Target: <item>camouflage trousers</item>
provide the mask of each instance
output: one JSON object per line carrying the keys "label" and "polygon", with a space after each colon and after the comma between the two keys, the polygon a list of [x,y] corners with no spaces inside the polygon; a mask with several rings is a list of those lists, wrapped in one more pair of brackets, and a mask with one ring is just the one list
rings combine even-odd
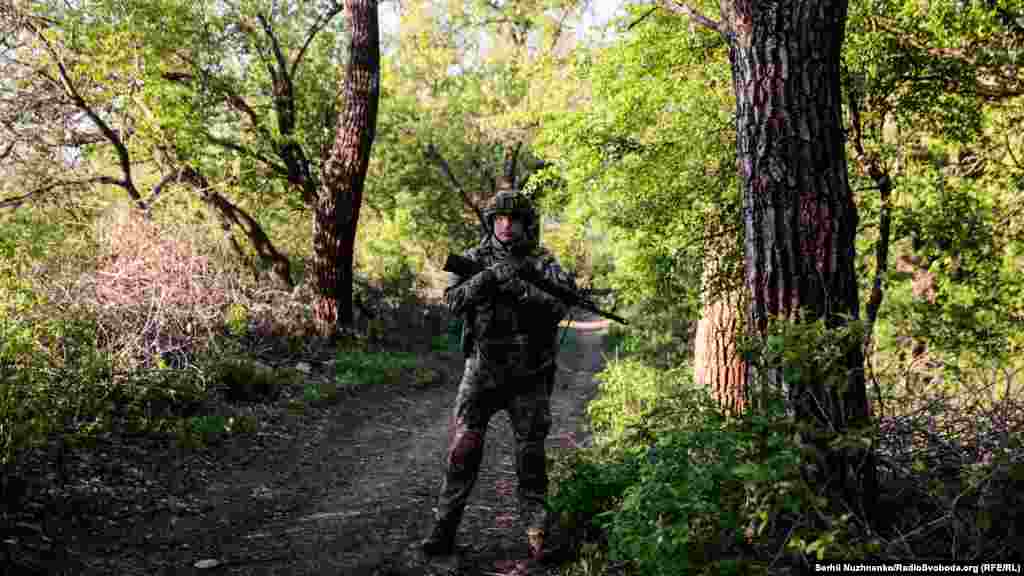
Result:
{"label": "camouflage trousers", "polygon": [[527,529],[546,527],[547,515],[545,504],[547,477],[544,443],[551,426],[550,396],[553,388],[555,365],[528,376],[518,377],[483,362],[474,356],[468,359],[458,390],[449,425],[449,440],[443,479],[438,500],[436,521],[453,527],[458,524],[478,475],[483,454],[484,438],[491,417],[501,410],[507,410],[515,436],[515,462],[518,481],[517,493],[520,516]]}

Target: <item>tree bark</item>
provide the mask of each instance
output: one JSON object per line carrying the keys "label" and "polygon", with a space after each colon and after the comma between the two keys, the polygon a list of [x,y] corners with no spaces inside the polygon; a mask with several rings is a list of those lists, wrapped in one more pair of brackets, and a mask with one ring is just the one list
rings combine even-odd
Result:
{"label": "tree bark", "polygon": [[707,387],[722,409],[733,414],[741,413],[746,405],[746,367],[737,350],[736,338],[743,307],[742,292],[736,290],[716,295],[710,285],[718,263],[717,254],[709,254],[705,259],[705,265],[702,291],[706,299],[696,331],[694,355],[694,377],[697,384]]}
{"label": "tree bark", "polygon": [[334,337],[342,326],[351,327],[353,323],[352,295],[355,237],[371,147],[374,139],[380,90],[380,66],[379,25],[376,0],[346,0],[344,6],[346,20],[350,28],[349,61],[342,86],[343,109],[332,148],[323,170],[322,186],[314,207],[314,272],[317,283],[317,296],[314,305],[314,317],[318,332],[325,337]]}
{"label": "tree bark", "polygon": [[[773,318],[797,321],[824,319],[829,327],[838,327],[859,315],[854,243],[858,217],[849,183],[841,112],[840,57],[847,13],[847,0],[736,0],[723,3],[737,105],[737,149],[742,191],[745,226],[746,283],[750,297],[749,328],[764,337]],[[832,386],[823,378],[810,376],[783,378],[783,368],[755,372],[754,367],[747,367],[748,383],[783,390],[789,407],[798,421],[811,425],[809,437],[826,461],[818,476],[853,502],[864,504],[875,495],[875,472],[870,451],[830,448],[824,438],[869,425],[863,347],[851,344],[845,356],[846,383]]]}

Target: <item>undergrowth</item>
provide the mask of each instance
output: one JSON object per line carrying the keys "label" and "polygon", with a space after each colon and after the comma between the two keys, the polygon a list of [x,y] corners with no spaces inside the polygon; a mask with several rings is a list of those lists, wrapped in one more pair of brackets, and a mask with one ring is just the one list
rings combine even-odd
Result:
{"label": "undergrowth", "polygon": [[[18,456],[26,450],[54,441],[69,444],[104,432],[168,435],[186,446],[200,447],[259,427],[243,404],[275,400],[284,388],[294,387],[298,401],[318,406],[338,401],[341,392],[410,376],[417,382],[434,382],[439,375],[419,366],[413,352],[389,352],[398,335],[426,333],[427,349],[432,327],[448,322],[440,309],[425,307],[400,289],[357,283],[359,336],[335,356],[335,347],[315,336],[312,318],[312,287],[301,279],[294,289],[283,288],[267,274],[257,276],[227,245],[222,232],[207,230],[189,214],[157,211],[149,220],[126,205],[115,204],[84,209],[74,221],[48,207],[29,208],[3,215],[0,258],[0,473],[17,474]],[[309,377],[288,367],[309,360],[325,368],[326,376]]]}
{"label": "undergrowth", "polygon": [[[607,574],[765,574],[807,571],[819,562],[995,561],[1016,559],[1024,531],[1024,455],[1019,438],[1024,413],[1018,401],[992,393],[981,403],[935,393],[884,397],[866,441],[874,447],[879,483],[876,508],[865,517],[818,485],[803,424],[794,421],[779,395],[768,390],[758,408],[736,415],[724,415],[707,391],[692,382],[692,369],[684,364],[664,365],[664,357],[630,331],[613,331],[607,341],[612,352],[605,370],[598,375],[599,392],[588,408],[595,444],[556,455],[550,504],[575,547],[577,559],[561,568],[564,576]],[[784,362],[786,378],[806,377],[812,364],[841,371],[841,363],[830,364],[819,357],[840,352],[849,335],[809,324],[782,331],[756,357],[762,362]]]}

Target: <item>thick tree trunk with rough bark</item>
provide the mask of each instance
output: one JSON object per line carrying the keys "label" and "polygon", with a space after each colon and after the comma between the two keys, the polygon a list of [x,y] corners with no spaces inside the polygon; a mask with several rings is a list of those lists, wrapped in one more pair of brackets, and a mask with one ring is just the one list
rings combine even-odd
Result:
{"label": "thick tree trunk with rough bark", "polygon": [[[743,193],[745,228],[746,285],[751,299],[749,325],[757,334],[764,335],[772,317],[801,322],[823,318],[833,328],[859,315],[858,287],[855,274],[854,243],[858,217],[848,180],[845,140],[841,118],[840,55],[847,13],[847,0],[735,0],[723,14],[729,26],[730,53],[737,104],[738,159]],[[844,386],[829,385],[819,377],[783,378],[783,369],[755,373],[748,367],[747,381],[752,385],[784,390],[789,407],[799,421],[811,424],[815,444],[831,431],[842,432],[869,424],[862,346],[853,345],[844,359],[847,377]],[[819,447],[827,460],[820,478],[855,502],[873,498],[875,488],[875,472],[870,452]]]}
{"label": "thick tree trunk with rough bark", "polygon": [[709,253],[705,260],[703,291],[706,300],[696,329],[694,353],[694,374],[695,382],[707,388],[724,411],[735,414],[741,413],[746,404],[746,367],[737,349],[736,342],[737,333],[740,328],[741,314],[744,305],[741,291],[730,291],[719,294],[714,293],[711,280],[718,265],[718,255]]}
{"label": "thick tree trunk with rough bark", "polygon": [[377,0],[345,0],[345,16],[350,29],[349,61],[342,87],[343,109],[332,149],[323,170],[322,184],[314,208],[314,271],[317,282],[317,299],[314,305],[314,316],[318,332],[325,337],[333,337],[340,326],[351,326],[353,322],[352,306],[354,250],[357,226],[371,147],[374,139],[380,90],[380,63],[378,5]]}

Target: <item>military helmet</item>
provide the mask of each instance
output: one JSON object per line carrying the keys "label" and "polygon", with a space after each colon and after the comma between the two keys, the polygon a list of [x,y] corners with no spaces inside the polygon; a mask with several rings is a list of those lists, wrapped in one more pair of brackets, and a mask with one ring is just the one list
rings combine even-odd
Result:
{"label": "military helmet", "polygon": [[503,190],[495,194],[487,208],[485,214],[489,222],[492,221],[494,217],[500,214],[505,214],[515,216],[523,219],[526,224],[531,223],[536,217],[534,209],[531,202],[526,196],[519,192],[514,190]]}
{"label": "military helmet", "polygon": [[498,214],[503,214],[517,217],[523,221],[524,236],[516,244],[515,248],[529,248],[539,244],[539,220],[531,201],[523,194],[515,190],[507,189],[497,192],[485,210],[484,215],[489,229],[488,236],[493,237],[494,229],[494,219]]}

